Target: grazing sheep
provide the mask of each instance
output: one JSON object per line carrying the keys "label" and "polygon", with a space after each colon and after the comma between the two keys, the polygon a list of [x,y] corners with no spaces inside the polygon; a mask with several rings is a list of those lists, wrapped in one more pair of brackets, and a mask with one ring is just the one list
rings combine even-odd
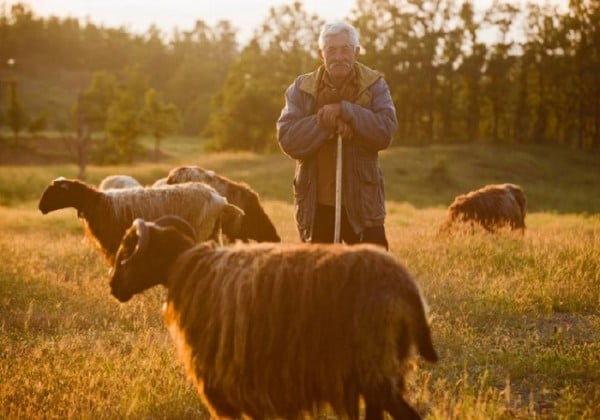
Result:
{"label": "grazing sheep", "polygon": [[339,415],[357,419],[359,414],[359,397],[365,400],[367,419],[382,419],[385,410],[395,419],[419,418],[419,414],[404,400],[405,378],[414,350],[424,358],[433,362],[437,360],[420,290],[403,266],[388,253],[373,245],[313,244],[236,244],[231,247],[219,247],[211,241],[195,245],[192,229],[183,227],[187,222],[173,216],[167,216],[152,223],[137,219],[124,236],[113,266],[110,284],[112,295],[122,302],[155,285],[161,284],[168,289],[164,318],[188,373],[213,416],[292,419],[315,413],[326,405]]}
{"label": "grazing sheep", "polygon": [[493,233],[504,227],[509,226],[512,230],[519,229],[524,233],[525,225],[526,205],[527,201],[524,192],[519,185],[507,184],[488,185],[478,190],[457,196],[449,207],[447,220],[441,228],[439,232],[446,232],[457,222],[463,222],[478,223],[486,230]]}
{"label": "grazing sheep", "polygon": [[104,178],[100,183],[98,189],[104,191],[110,189],[133,188],[142,188],[143,186],[134,178],[128,175],[120,175],[110,175]]}
{"label": "grazing sheep", "polygon": [[157,187],[165,185],[167,185],[167,177],[163,177],[158,179],[150,186],[154,187]]}
{"label": "grazing sheep", "polygon": [[280,238],[273,223],[265,212],[260,202],[258,194],[247,184],[235,182],[227,178],[218,175],[211,171],[195,166],[185,166],[172,169],[167,178],[167,184],[175,184],[183,182],[203,182],[209,184],[222,195],[226,197],[229,203],[233,204],[241,208],[245,213],[243,217],[239,235],[237,238],[243,241],[254,240],[258,242],[280,242]]}
{"label": "grazing sheep", "polygon": [[152,220],[166,214],[175,214],[190,222],[194,229],[199,240],[204,240],[218,236],[220,226],[224,233],[238,231],[243,213],[239,208],[230,204],[211,187],[202,183],[191,183],[150,188],[115,189],[101,191],[81,181],[58,178],[47,186],[40,199],[38,207],[43,214],[56,210],[71,207],[77,209],[79,217],[83,219],[86,234],[92,241],[111,265],[122,236],[135,218],[142,217]]}

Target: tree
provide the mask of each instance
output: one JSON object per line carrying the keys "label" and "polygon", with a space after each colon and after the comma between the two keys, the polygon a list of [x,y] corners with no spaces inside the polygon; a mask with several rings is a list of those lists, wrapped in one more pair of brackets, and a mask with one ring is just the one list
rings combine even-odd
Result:
{"label": "tree", "polygon": [[228,21],[222,21],[212,27],[199,19],[193,30],[178,34],[173,42],[172,55],[177,64],[166,81],[164,89],[164,94],[168,101],[172,101],[181,111],[182,127],[183,133],[196,135],[203,129],[208,121],[210,112],[210,98],[222,88],[225,79],[230,65],[237,55],[237,44],[235,40],[235,33]]}
{"label": "tree", "polygon": [[6,113],[6,121],[13,134],[15,142],[18,142],[20,132],[26,127],[27,121],[27,115],[24,108],[21,103],[17,96],[16,91],[16,86],[14,80],[11,85],[10,101]]}
{"label": "tree", "polygon": [[171,103],[165,103],[155,89],[150,89],[145,93],[144,106],[141,115],[141,121],[145,131],[151,134],[155,141],[154,154],[154,159],[158,160],[160,152],[160,141],[166,136],[174,132],[180,120],[179,112],[176,106]]}
{"label": "tree", "polygon": [[318,34],[322,23],[316,16],[307,14],[302,8],[301,3],[297,2],[290,5],[270,9],[269,15],[248,45],[231,65],[221,92],[212,101],[210,121],[205,133],[212,136],[210,146],[216,149],[235,149],[261,151],[277,149],[275,122],[284,104],[284,92],[296,76],[315,67]]}
{"label": "tree", "polygon": [[138,137],[144,132],[140,120],[140,109],[136,104],[136,99],[131,92],[123,90],[118,93],[116,98],[111,104],[108,109],[105,129],[107,134],[107,142],[104,159],[105,161],[114,163],[119,162],[131,163],[140,148],[137,142]]}
{"label": "tree", "polygon": [[108,155],[104,159],[116,162],[132,162],[135,156],[141,149],[137,139],[144,131],[141,119],[145,93],[148,89],[148,80],[137,67],[126,67],[121,75],[121,80],[115,97],[108,107],[105,128],[107,139],[104,152]]}
{"label": "tree", "polygon": [[32,118],[29,122],[27,129],[30,134],[35,135],[47,127],[48,119],[48,111],[44,110]]}
{"label": "tree", "polygon": [[515,6],[508,4],[494,4],[491,9],[489,18],[499,30],[499,40],[490,47],[490,54],[484,74],[486,78],[484,83],[486,95],[491,105],[491,138],[493,142],[507,141],[509,132],[508,113],[511,90],[506,88],[511,85],[510,72],[515,62],[514,57],[510,54],[514,43],[507,38],[518,10]]}
{"label": "tree", "polygon": [[[74,114],[77,115],[81,112],[90,128],[95,130],[104,129],[106,122],[108,108],[115,98],[117,93],[117,78],[115,74],[104,71],[93,72],[91,81],[88,87],[83,92],[81,98],[78,99],[75,105]],[[80,111],[79,107],[83,108]]]}
{"label": "tree", "polygon": [[478,33],[481,28],[481,22],[476,17],[472,1],[466,1],[462,6],[460,12],[460,16],[468,42],[464,54],[462,63],[458,70],[463,80],[463,86],[465,107],[463,113],[465,122],[467,139],[470,141],[478,141],[480,137],[481,109],[481,85],[482,73],[486,60],[487,46],[478,40]]}

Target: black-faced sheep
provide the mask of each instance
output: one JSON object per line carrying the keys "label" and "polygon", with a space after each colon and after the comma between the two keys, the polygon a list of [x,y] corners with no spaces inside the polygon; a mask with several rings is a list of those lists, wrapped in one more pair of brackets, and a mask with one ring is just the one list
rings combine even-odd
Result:
{"label": "black-faced sheep", "polygon": [[150,188],[111,189],[106,191],[101,191],[81,181],[58,178],[46,187],[40,199],[38,207],[43,214],[56,210],[71,207],[76,209],[79,217],[83,219],[86,234],[111,265],[122,237],[135,218],[142,217],[151,220],[167,214],[176,214],[189,222],[193,227],[199,241],[217,237],[220,231],[234,233],[238,231],[243,213],[239,208],[230,204],[210,186],[202,183],[191,183]]}
{"label": "black-faced sheep", "polygon": [[233,204],[241,208],[245,213],[243,217],[239,235],[237,238],[243,241],[254,240],[258,242],[280,242],[280,238],[273,223],[265,212],[259,200],[259,195],[248,184],[236,182],[222,176],[218,175],[212,171],[195,166],[185,166],[172,169],[168,175],[167,180],[167,184],[175,184],[183,182],[203,182],[209,184],[222,195],[226,197],[229,203]]}
{"label": "black-faced sheep", "polygon": [[433,362],[437,360],[420,290],[403,266],[388,253],[373,245],[313,244],[236,244],[231,247],[219,247],[211,241],[195,245],[191,228],[182,228],[186,221],[168,216],[153,223],[137,219],[124,236],[113,267],[110,285],[112,294],[122,303],[154,285],[163,284],[168,290],[164,318],[188,373],[213,416],[294,419],[306,414],[313,414],[326,405],[338,415],[358,419],[360,396],[365,400],[366,419],[382,419],[385,410],[395,419],[419,418],[419,414],[404,400],[405,376],[414,350],[424,358]]}
{"label": "black-faced sheep", "polygon": [[99,184],[98,189],[104,191],[111,189],[132,188],[142,188],[143,186],[134,178],[128,175],[119,174],[117,175],[110,175],[104,178]]}
{"label": "black-faced sheep", "polygon": [[506,183],[490,185],[464,195],[457,196],[449,207],[446,221],[440,229],[441,233],[449,231],[457,222],[477,223],[489,232],[495,232],[507,226],[513,230],[518,229],[524,232],[527,199],[522,188],[518,185]]}

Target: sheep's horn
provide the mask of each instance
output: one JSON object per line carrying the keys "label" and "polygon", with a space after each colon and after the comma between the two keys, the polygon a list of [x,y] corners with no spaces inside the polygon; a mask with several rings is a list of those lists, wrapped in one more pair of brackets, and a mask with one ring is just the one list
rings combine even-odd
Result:
{"label": "sheep's horn", "polygon": [[140,218],[136,218],[133,223],[134,228],[135,226],[137,237],[138,235],[138,241],[134,250],[132,254],[126,259],[121,262],[121,266],[127,264],[133,257],[139,253],[143,253],[147,246],[149,238],[149,230],[144,220]]}
{"label": "sheep's horn", "polygon": [[195,241],[196,237],[194,230],[190,224],[184,219],[180,217],[172,215],[165,215],[157,219],[152,222],[156,225],[163,227],[172,227],[179,231],[179,232],[188,236]]}

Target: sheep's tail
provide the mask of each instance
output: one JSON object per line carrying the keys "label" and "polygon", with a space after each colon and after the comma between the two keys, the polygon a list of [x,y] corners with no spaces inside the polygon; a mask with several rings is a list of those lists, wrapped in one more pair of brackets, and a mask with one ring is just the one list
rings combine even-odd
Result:
{"label": "sheep's tail", "polygon": [[429,326],[423,316],[424,322],[422,326],[417,329],[416,337],[417,348],[420,355],[426,360],[432,362],[437,362],[438,358],[437,352],[434,349],[431,337],[431,332]]}
{"label": "sheep's tail", "polygon": [[434,348],[431,335],[431,330],[426,316],[427,306],[421,297],[420,304],[415,314],[416,319],[414,319],[415,323],[413,333],[416,346],[419,354],[426,360],[432,362],[437,362],[438,356]]}

